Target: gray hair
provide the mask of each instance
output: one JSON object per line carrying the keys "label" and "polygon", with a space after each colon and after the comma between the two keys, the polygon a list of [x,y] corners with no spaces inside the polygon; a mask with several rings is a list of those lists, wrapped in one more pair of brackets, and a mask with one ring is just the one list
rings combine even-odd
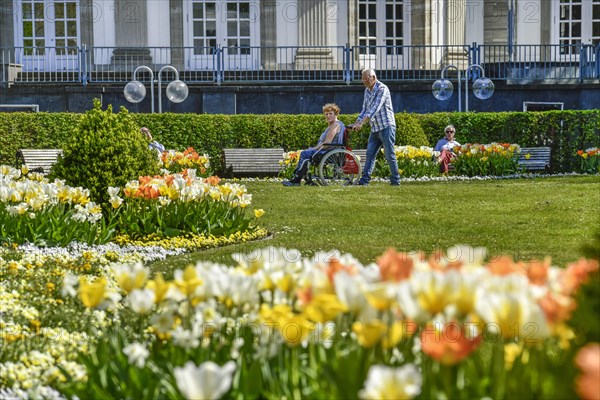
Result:
{"label": "gray hair", "polygon": [[374,69],[370,68],[367,68],[362,71],[362,76],[371,76],[376,77],[376,73],[375,73]]}

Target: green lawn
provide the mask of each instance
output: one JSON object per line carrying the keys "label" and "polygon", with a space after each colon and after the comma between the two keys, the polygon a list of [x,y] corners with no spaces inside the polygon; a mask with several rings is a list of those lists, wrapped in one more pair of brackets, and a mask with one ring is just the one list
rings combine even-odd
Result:
{"label": "green lawn", "polygon": [[456,182],[403,183],[400,187],[392,187],[385,183],[373,183],[368,187],[284,187],[278,182],[245,182],[249,192],[253,194],[253,207],[265,209],[266,213],[260,220],[261,224],[273,233],[273,239],[188,254],[157,263],[154,267],[168,269],[203,260],[231,263],[230,254],[240,252],[247,253],[256,248],[271,246],[299,249],[307,257],[316,251],[337,249],[352,254],[365,264],[373,261],[389,247],[404,251],[444,249],[455,244],[463,244],[486,247],[492,256],[506,254],[522,260],[551,256],[554,265],[562,266],[580,257],[582,245],[589,242],[600,227],[600,176],[556,177],[551,178]]}

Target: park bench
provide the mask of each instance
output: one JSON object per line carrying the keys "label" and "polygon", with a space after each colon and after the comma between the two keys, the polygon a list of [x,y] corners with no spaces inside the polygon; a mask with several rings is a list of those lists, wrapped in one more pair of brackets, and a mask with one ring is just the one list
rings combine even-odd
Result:
{"label": "park bench", "polygon": [[352,152],[359,157],[361,163],[364,167],[364,165],[366,161],[366,154],[367,150],[365,149],[353,149]]}
{"label": "park bench", "polygon": [[550,167],[551,151],[551,147],[529,147],[527,148],[521,148],[521,152],[519,156],[518,162],[519,166],[523,168],[526,172],[533,171],[549,171]]}
{"label": "park bench", "polygon": [[223,150],[223,158],[226,174],[230,174],[234,176],[276,176],[282,168],[279,162],[283,159],[284,150],[281,148],[228,148]]}
{"label": "park bench", "polygon": [[51,168],[63,151],[62,149],[19,149],[16,153],[16,167],[19,168],[24,165],[28,167],[31,172],[38,172],[44,174],[48,174]]}
{"label": "park bench", "polygon": [[[551,151],[551,147],[527,147],[525,148],[521,148],[521,152],[517,161],[518,164],[524,172],[542,171],[549,172],[550,168]],[[451,162],[448,169],[453,172],[454,168]]]}

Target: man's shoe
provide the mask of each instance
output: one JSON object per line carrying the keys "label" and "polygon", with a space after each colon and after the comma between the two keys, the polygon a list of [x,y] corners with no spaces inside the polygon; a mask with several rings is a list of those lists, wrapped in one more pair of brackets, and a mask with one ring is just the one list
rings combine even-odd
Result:
{"label": "man's shoe", "polygon": [[289,181],[284,181],[281,183],[285,186],[299,186],[302,184],[298,183],[297,183]]}
{"label": "man's shoe", "polygon": [[360,182],[360,181],[355,184],[357,186],[368,186],[369,184],[370,183]]}
{"label": "man's shoe", "polygon": [[389,185],[394,186],[400,186],[400,183],[392,183]]}

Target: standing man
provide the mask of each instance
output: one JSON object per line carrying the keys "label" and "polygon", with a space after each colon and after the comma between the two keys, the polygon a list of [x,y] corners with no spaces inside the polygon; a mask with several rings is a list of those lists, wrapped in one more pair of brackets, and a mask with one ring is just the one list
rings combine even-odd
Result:
{"label": "standing man", "polygon": [[400,183],[400,179],[397,162],[394,149],[396,128],[395,119],[390,92],[386,85],[378,81],[374,70],[369,68],[362,71],[362,82],[366,88],[364,96],[363,108],[354,125],[353,130],[360,130],[365,122],[368,120],[370,124],[371,130],[368,143],[365,163],[362,176],[357,185],[365,186],[369,184],[374,167],[377,153],[383,145],[386,159],[390,167],[391,175],[390,180],[392,185],[397,187]]}

